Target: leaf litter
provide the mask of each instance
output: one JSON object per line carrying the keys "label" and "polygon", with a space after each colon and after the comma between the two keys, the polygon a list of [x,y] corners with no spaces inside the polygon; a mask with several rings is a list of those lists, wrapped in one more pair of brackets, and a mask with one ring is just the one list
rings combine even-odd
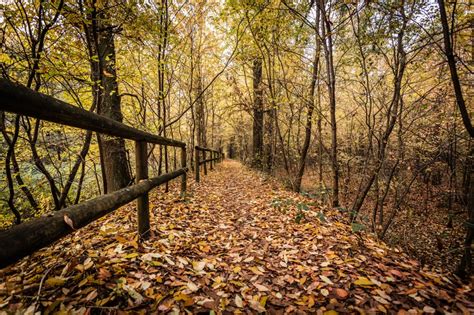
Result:
{"label": "leaf litter", "polygon": [[474,312],[472,286],[460,283],[457,278],[422,266],[399,250],[390,248],[367,234],[353,233],[351,226],[342,223],[340,211],[320,207],[304,196],[286,191],[274,180],[255,173],[235,161],[225,161],[199,183],[191,183],[187,197],[178,199],[178,185],[171,185],[171,192],[166,194],[158,190],[150,195],[152,235],[147,241],[139,242],[135,233],[136,219],[134,204],[130,204],[78,231],[58,242],[0,271],[0,313],[80,314],[94,312],[118,313],[123,312],[146,313],[150,312],[169,313],[267,313],[271,314],[300,313],[336,314],[341,313],[393,313],[404,314],[441,313],[460,313],[469,314]]}

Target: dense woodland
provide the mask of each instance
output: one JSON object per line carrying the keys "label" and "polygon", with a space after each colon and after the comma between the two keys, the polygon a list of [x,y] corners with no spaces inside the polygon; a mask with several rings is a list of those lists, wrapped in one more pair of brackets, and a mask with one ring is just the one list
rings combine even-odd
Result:
{"label": "dense woodland", "polygon": [[[320,209],[336,209],[355,232],[369,233],[393,246],[398,246],[425,264],[437,266],[464,276],[472,273],[471,247],[474,235],[474,153],[472,115],[474,54],[473,15],[469,1],[342,1],[320,0],[297,1],[283,0],[224,1],[178,0],[3,0],[0,5],[0,66],[2,77],[84,109],[161,136],[186,142],[188,149],[188,165],[193,166],[193,148],[197,145],[225,151],[227,158],[238,160],[263,174],[280,180],[288,189],[313,199]],[[1,111],[1,141],[0,224],[5,228],[127,186],[134,182],[134,144],[128,141],[13,114]],[[163,174],[178,167],[180,156],[176,148],[158,145],[149,147],[150,174]],[[307,206],[303,206],[295,220],[301,221]]]}

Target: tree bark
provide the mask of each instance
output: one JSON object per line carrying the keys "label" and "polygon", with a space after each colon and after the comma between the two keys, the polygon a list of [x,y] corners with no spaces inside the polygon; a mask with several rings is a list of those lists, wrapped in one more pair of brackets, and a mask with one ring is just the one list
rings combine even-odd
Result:
{"label": "tree bark", "polygon": [[309,93],[309,99],[307,107],[306,123],[305,128],[305,135],[304,142],[302,148],[299,162],[298,171],[293,187],[294,191],[300,192],[301,188],[301,184],[305,169],[307,155],[309,148],[311,139],[312,125],[313,115],[315,104],[315,93],[319,70],[320,43],[318,30],[320,22],[320,10],[316,10],[315,27],[316,25],[315,34],[315,50],[314,55],[312,76],[311,81]]}
{"label": "tree bark", "polygon": [[466,107],[465,101],[463,95],[462,89],[456,66],[456,62],[452,46],[451,41],[449,26],[445,7],[444,0],[438,0],[441,22],[443,30],[444,43],[445,49],[445,53],[449,67],[454,91],[455,92],[456,102],[460,111],[463,123],[465,127],[471,138],[474,138],[474,128],[471,122],[469,113]]}
{"label": "tree bark", "polygon": [[263,157],[263,120],[264,116],[263,105],[262,72],[262,60],[260,57],[256,57],[253,62],[253,121],[253,135],[252,154],[253,152],[252,166],[257,169],[262,169],[263,165],[262,161]]}
{"label": "tree bark", "polygon": [[[96,83],[93,91],[94,99],[97,103],[97,113],[101,115],[117,121],[122,122],[121,104],[118,89],[115,61],[114,31],[113,27],[106,22],[106,17],[104,11],[97,12],[95,6],[91,15],[89,15],[92,27],[86,27],[86,34],[89,40],[89,50],[91,62],[91,73],[92,81]],[[101,153],[101,164],[105,167],[103,171],[105,175],[104,186],[104,193],[112,192],[127,186],[131,183],[131,175],[129,171],[124,139],[105,135],[99,135],[100,140],[99,142]]]}
{"label": "tree bark", "polygon": [[331,158],[332,180],[332,207],[339,207],[339,170],[337,154],[337,133],[336,110],[336,83],[333,56],[333,35],[331,27],[331,23],[325,9],[325,1],[321,0],[319,6],[323,20],[322,34],[323,40],[323,45],[325,53],[326,67],[328,79],[329,104],[330,110],[331,134]]}

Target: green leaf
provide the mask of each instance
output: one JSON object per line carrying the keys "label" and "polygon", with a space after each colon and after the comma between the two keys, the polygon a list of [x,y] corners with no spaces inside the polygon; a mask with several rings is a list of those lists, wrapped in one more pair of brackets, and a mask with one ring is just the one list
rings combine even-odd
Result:
{"label": "green leaf", "polygon": [[300,224],[302,219],[304,219],[305,216],[304,213],[300,212],[298,212],[295,217],[295,222],[298,224]]}
{"label": "green leaf", "polygon": [[366,230],[366,226],[362,224],[358,223],[352,223],[351,226],[353,232],[355,233]]}
{"label": "green leaf", "polygon": [[321,211],[317,213],[317,216],[319,220],[323,223],[326,223],[327,221],[327,220],[324,214]]}
{"label": "green leaf", "polygon": [[307,204],[303,203],[298,203],[297,206],[298,210],[303,211],[301,210],[307,211],[309,208]]}

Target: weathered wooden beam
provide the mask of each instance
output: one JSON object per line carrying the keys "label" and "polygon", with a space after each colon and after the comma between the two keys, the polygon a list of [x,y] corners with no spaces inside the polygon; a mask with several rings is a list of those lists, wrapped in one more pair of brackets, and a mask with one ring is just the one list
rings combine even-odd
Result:
{"label": "weathered wooden beam", "polygon": [[[142,180],[137,184],[122,189],[109,194],[98,197],[53,213],[51,216],[45,216],[36,218],[6,230],[0,232],[0,268],[5,267],[30,254],[40,249],[53,243],[76,229],[83,227],[97,219],[128,203],[159,185],[169,181],[186,173],[187,169],[181,169],[150,179]],[[72,222],[72,227],[66,223],[65,217],[67,221]]]}
{"label": "weathered wooden beam", "polygon": [[204,147],[199,146],[195,146],[195,148],[201,151],[214,152],[219,152],[216,150]]}
{"label": "weathered wooden beam", "polygon": [[214,158],[205,160],[199,162],[201,165],[205,163],[207,163],[212,161],[216,161],[219,159],[217,158]]}
{"label": "weathered wooden beam", "polygon": [[185,143],[175,140],[158,136],[136,129],[114,120],[95,114],[52,97],[32,90],[22,85],[10,81],[6,79],[0,78],[0,110],[36,118],[48,121],[101,133],[132,140],[179,147],[185,147]]}
{"label": "weathered wooden beam", "polygon": [[[138,234],[141,239],[147,239],[150,234],[150,224],[149,203],[148,192],[146,192],[137,198]],[[142,180],[148,179],[148,162],[147,147],[147,143],[142,141],[135,141],[136,169],[136,180],[138,184]]]}

